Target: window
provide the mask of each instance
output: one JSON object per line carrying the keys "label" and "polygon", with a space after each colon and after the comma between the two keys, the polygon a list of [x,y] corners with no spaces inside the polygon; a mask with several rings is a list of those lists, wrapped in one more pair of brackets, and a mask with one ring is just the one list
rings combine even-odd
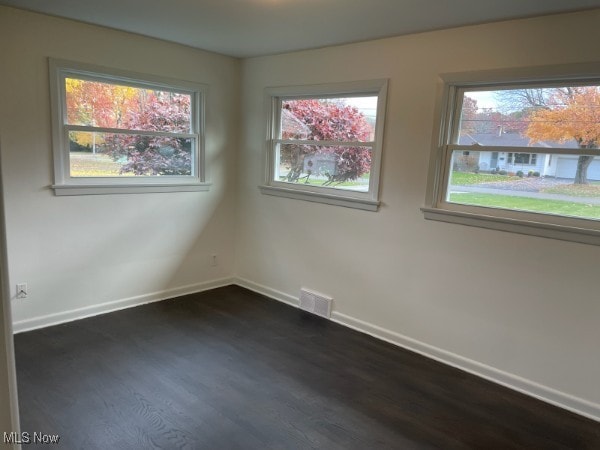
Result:
{"label": "window", "polygon": [[55,169],[55,194],[63,195],[208,190],[204,177],[203,148],[203,117],[204,87],[193,83],[176,81],[64,61],[50,60],[51,94],[53,113],[53,138]]}
{"label": "window", "polygon": [[537,154],[521,153],[508,153],[508,164],[515,164],[532,165],[536,165],[537,159]]}
{"label": "window", "polygon": [[269,113],[267,146],[268,152],[267,184],[261,187],[262,193],[375,211],[379,204],[378,197],[382,142],[387,81],[374,81],[288,88],[273,88],[267,90]]}
{"label": "window", "polygon": [[513,72],[479,73],[474,80],[468,75],[448,75],[445,82],[444,105],[440,110],[439,138],[434,144],[431,162],[427,207],[423,208],[426,218],[600,245],[600,72],[596,66],[589,75],[581,75],[591,69],[587,65],[580,74],[564,73],[565,68],[547,68],[552,75],[544,78],[544,69]]}

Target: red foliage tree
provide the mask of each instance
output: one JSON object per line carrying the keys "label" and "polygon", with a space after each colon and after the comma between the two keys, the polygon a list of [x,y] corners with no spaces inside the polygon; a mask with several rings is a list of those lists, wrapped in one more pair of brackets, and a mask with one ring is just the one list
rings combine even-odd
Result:
{"label": "red foliage tree", "polygon": [[[332,155],[335,160],[335,173],[320,173],[328,178],[324,184],[328,185],[356,179],[369,172],[371,168],[371,151],[369,147],[353,146],[344,146],[344,142],[355,142],[372,141],[374,132],[373,125],[369,123],[364,114],[355,107],[342,104],[338,102],[313,99],[291,100],[283,103],[283,109],[289,111],[306,128],[301,139],[316,141],[334,141],[340,145],[328,145],[324,146],[295,144],[282,145],[281,154],[281,162],[290,168],[286,181],[297,182],[305,171],[304,162],[307,157],[317,154]],[[283,128],[282,139],[298,139],[297,126],[292,130]],[[309,168],[304,178],[308,179],[312,173]]]}
{"label": "red foliage tree", "polygon": [[[121,173],[132,173],[136,175],[190,175],[192,166],[191,142],[189,139],[164,136],[130,135],[110,135],[106,140],[106,150],[115,160],[126,159],[121,168]],[[128,109],[124,122],[125,128],[134,130],[166,132],[190,132],[190,96],[165,92],[145,91],[139,96],[137,107]]]}
{"label": "red foliage tree", "polygon": [[[116,85],[117,84],[67,78],[66,83],[67,117],[70,124],[144,132],[145,131],[168,133],[190,133],[191,97],[185,94]],[[190,175],[192,168],[191,139],[166,136],[154,136],[141,134],[86,132],[73,132],[71,138],[73,146],[92,148],[95,154],[97,147],[102,152],[121,162],[120,173],[132,173],[136,175]]]}

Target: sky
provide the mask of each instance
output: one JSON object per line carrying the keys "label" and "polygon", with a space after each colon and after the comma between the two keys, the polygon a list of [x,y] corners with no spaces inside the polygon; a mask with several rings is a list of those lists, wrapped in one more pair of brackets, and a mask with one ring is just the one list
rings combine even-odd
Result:
{"label": "sky", "polygon": [[361,112],[366,116],[373,119],[376,117],[377,103],[377,95],[372,97],[355,97],[345,98],[345,103],[349,105],[354,106]]}
{"label": "sky", "polygon": [[465,96],[469,97],[477,101],[477,106],[480,108],[488,108],[497,109],[497,103],[494,96],[495,91],[471,91],[465,93]]}

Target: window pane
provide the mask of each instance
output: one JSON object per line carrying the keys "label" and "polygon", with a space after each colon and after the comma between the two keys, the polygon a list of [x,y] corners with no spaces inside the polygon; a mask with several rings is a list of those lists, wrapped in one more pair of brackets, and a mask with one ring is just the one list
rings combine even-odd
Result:
{"label": "window pane", "polygon": [[369,179],[371,168],[371,147],[351,147],[337,146],[329,147],[313,145],[280,144],[277,149],[275,173],[275,181],[294,183],[317,186],[367,192],[369,187]]}
{"label": "window pane", "polygon": [[171,92],[124,86],[94,81],[66,78],[65,80],[67,115],[68,124],[123,129],[191,133],[191,95]]}
{"label": "window pane", "polygon": [[467,145],[478,143],[483,146],[501,146],[555,148],[598,148],[600,141],[600,86],[563,86],[559,87],[534,87],[526,89],[504,89],[485,91],[464,91],[457,143]]}
{"label": "window pane", "polygon": [[600,156],[581,156],[539,153],[535,154],[528,154],[530,163],[518,162],[517,153],[512,163],[507,159],[507,153],[489,151],[473,152],[453,151],[447,201],[454,203],[543,213],[594,219],[600,219]]}
{"label": "window pane", "polygon": [[318,98],[287,100],[282,100],[281,113],[281,139],[325,140],[345,142],[370,142],[374,140],[377,106],[377,96],[370,96],[366,97],[332,98]]}
{"label": "window pane", "polygon": [[71,177],[103,177],[192,175],[192,149],[193,143],[191,139],[183,138],[160,137],[143,135],[135,135],[83,132],[69,132],[70,150],[69,156]]}

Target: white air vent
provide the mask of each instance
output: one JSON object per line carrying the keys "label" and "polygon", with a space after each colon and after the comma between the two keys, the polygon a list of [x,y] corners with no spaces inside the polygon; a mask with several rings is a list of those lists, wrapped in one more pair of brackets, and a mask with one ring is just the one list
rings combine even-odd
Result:
{"label": "white air vent", "polygon": [[301,290],[299,309],[301,309],[326,318],[329,319],[331,315],[332,303],[333,299],[322,294],[303,288]]}

